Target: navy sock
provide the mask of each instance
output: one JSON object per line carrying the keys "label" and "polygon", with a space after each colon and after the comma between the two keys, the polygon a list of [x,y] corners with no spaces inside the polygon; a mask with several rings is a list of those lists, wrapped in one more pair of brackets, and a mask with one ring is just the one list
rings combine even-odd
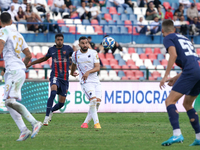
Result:
{"label": "navy sock", "polygon": [[195,133],[200,133],[200,129],[199,120],[198,114],[196,112],[194,108],[190,109],[188,112],[187,110],[188,117],[189,115],[190,122],[192,126],[195,131]]}
{"label": "navy sock", "polygon": [[170,122],[173,128],[173,130],[181,128],[179,126],[179,115],[176,107],[175,104],[172,104],[168,106],[167,109],[168,114]]}
{"label": "navy sock", "polygon": [[64,103],[62,103],[58,102],[51,110],[53,112],[63,107],[64,105]]}
{"label": "navy sock", "polygon": [[46,116],[49,116],[51,108],[52,108],[53,102],[57,93],[58,92],[54,90],[52,91],[51,92],[51,93],[47,103],[46,114]]}

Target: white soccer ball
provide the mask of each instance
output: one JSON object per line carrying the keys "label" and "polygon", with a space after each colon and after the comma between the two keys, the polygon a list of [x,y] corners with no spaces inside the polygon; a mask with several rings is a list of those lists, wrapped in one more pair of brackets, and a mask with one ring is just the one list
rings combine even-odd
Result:
{"label": "white soccer ball", "polygon": [[111,37],[105,37],[103,40],[102,44],[105,49],[112,49],[113,48],[115,44],[115,40]]}

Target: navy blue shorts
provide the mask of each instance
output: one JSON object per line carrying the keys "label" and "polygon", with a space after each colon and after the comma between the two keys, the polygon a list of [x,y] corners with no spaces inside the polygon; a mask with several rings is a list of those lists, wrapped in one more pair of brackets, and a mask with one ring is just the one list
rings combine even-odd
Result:
{"label": "navy blue shorts", "polygon": [[182,74],[181,75],[175,83],[172,89],[173,90],[180,93],[187,95],[195,96],[199,95],[200,91],[200,71],[197,71],[192,73],[188,73],[182,72]]}
{"label": "navy blue shorts", "polygon": [[50,86],[55,85],[57,85],[57,94],[65,97],[67,96],[67,91],[69,86],[69,82],[64,80],[59,79],[55,77],[51,78],[50,79]]}

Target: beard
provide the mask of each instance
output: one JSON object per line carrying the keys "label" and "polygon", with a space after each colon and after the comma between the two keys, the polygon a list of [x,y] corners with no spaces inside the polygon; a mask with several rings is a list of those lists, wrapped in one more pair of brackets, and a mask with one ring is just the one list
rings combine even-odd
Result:
{"label": "beard", "polygon": [[88,47],[85,47],[81,48],[82,51],[85,52],[88,50]]}

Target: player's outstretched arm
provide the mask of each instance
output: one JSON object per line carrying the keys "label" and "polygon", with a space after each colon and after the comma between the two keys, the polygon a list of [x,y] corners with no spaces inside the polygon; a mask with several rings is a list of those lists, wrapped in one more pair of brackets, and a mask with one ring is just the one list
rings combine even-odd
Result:
{"label": "player's outstretched arm", "polygon": [[3,51],[4,45],[5,45],[5,41],[0,39],[0,56]]}
{"label": "player's outstretched arm", "polygon": [[44,62],[45,61],[49,59],[50,58],[45,56],[43,57],[38,59],[28,64],[27,67],[28,68],[33,65]]}
{"label": "player's outstretched arm", "polygon": [[88,77],[90,73],[98,72],[100,69],[100,63],[94,63],[94,68],[86,72],[82,77],[83,80],[87,80]]}
{"label": "player's outstretched arm", "polygon": [[163,78],[160,82],[160,86],[161,90],[163,86],[163,89],[165,87],[164,83],[166,82],[171,69],[172,68],[174,63],[175,63],[177,56],[176,50],[174,46],[171,46],[168,48],[168,52],[170,56],[169,59],[167,67],[165,74]]}
{"label": "player's outstretched arm", "polygon": [[22,51],[25,55],[24,63],[26,67],[27,66],[32,57],[31,52],[30,53],[29,48],[26,48]]}
{"label": "player's outstretched arm", "polygon": [[74,77],[78,76],[78,73],[75,72],[76,68],[76,64],[72,63],[71,67],[71,71],[70,75],[74,76]]}

